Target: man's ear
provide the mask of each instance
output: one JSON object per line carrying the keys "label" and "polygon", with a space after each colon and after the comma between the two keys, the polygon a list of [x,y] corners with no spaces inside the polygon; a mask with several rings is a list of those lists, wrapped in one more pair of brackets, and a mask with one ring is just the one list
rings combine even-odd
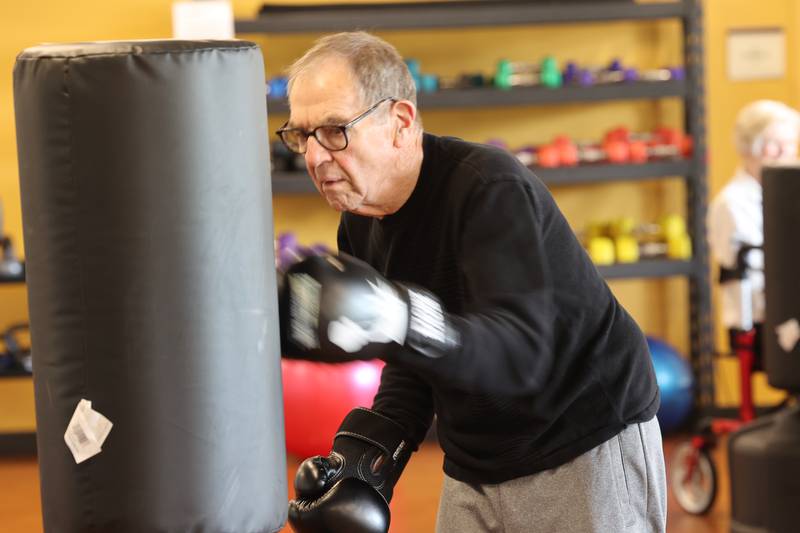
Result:
{"label": "man's ear", "polygon": [[417,113],[417,109],[415,104],[408,100],[397,100],[392,107],[392,115],[395,129],[394,136],[394,140],[395,146],[401,146],[410,136],[408,135],[414,127]]}

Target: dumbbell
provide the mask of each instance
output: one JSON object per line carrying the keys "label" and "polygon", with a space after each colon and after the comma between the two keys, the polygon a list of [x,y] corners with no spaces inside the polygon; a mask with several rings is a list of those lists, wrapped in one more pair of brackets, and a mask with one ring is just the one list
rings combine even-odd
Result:
{"label": "dumbbell", "polygon": [[284,76],[278,76],[269,79],[267,82],[267,97],[270,99],[275,99],[286,98],[288,93],[288,78]]}
{"label": "dumbbell", "polygon": [[672,157],[676,152],[675,148],[662,145],[649,145],[641,141],[616,139],[606,139],[601,143],[576,143],[565,137],[559,137],[550,144],[539,147],[540,151],[544,150],[546,160],[555,162],[550,166],[573,166],[579,164],[588,164],[608,161],[615,164],[646,162],[651,157]]}
{"label": "dumbbell", "polygon": [[641,255],[648,258],[663,257],[686,260],[692,257],[692,248],[691,239],[687,232],[685,220],[680,214],[669,214],[660,218],[658,223],[645,224],[637,228],[636,232],[641,243],[640,247]]}
{"label": "dumbbell", "polygon": [[521,163],[526,166],[531,167],[553,168],[558,167],[560,163],[557,151],[553,145],[528,146],[515,150],[514,154]]}
{"label": "dumbbell", "polygon": [[642,163],[654,158],[666,158],[689,157],[694,149],[691,137],[674,128],[661,127],[650,133],[640,133],[632,134],[626,127],[622,126],[608,131],[605,135],[603,141],[604,146],[609,143],[622,143],[627,144],[628,160],[635,163]]}
{"label": "dumbbell", "polygon": [[295,262],[314,255],[321,255],[330,251],[326,245],[319,243],[309,246],[305,246],[300,244],[295,234],[291,232],[282,233],[277,237],[275,245],[276,253],[276,266],[282,269],[286,269]]}
{"label": "dumbbell", "polygon": [[692,255],[692,248],[691,239],[688,234],[685,220],[682,216],[675,214],[669,214],[664,216],[659,220],[659,224],[661,235],[667,246],[666,254],[669,258],[676,259],[689,259]]}
{"label": "dumbbell", "polygon": [[463,73],[453,77],[439,79],[439,88],[443,90],[448,89],[461,89],[481,87],[491,85],[491,78],[487,78],[483,73]]}
{"label": "dumbbell", "polygon": [[636,69],[632,68],[623,67],[619,60],[614,60],[606,68],[580,68],[576,62],[569,62],[565,67],[563,74],[564,83],[574,84],[583,86],[587,86],[635,81],[640,78]]}
{"label": "dumbbell", "polygon": [[425,93],[435,92],[439,90],[439,76],[432,74],[422,74],[419,79],[419,83],[418,88],[419,91]]}
{"label": "dumbbell", "polygon": [[691,157],[693,150],[693,142],[690,136],[678,130],[671,128],[660,128],[651,134],[637,134],[632,137],[631,144],[636,143],[640,146],[637,152],[637,159],[643,161],[654,158],[681,158]]}
{"label": "dumbbell", "polygon": [[647,70],[640,72],[639,79],[643,81],[658,81],[681,80],[685,80],[685,69],[679,65],[674,67],[663,67],[665,68]]}
{"label": "dumbbell", "polygon": [[610,161],[616,163],[623,163],[629,161],[629,149],[627,143],[614,141],[600,145],[593,143],[577,143],[565,135],[557,135],[552,142],[535,147],[530,147],[517,151],[516,156],[525,164],[531,166],[538,166],[547,168],[565,166],[574,166],[581,163],[593,163],[601,161]]}
{"label": "dumbbell", "polygon": [[629,142],[613,138],[605,139],[602,144],[587,142],[576,142],[566,135],[558,135],[552,142],[557,152],[559,160],[559,166],[573,166],[582,163],[593,163],[601,161],[609,161],[615,163],[621,163],[628,162],[630,158]]}
{"label": "dumbbell", "polygon": [[616,263],[632,263],[639,260],[639,243],[633,234],[636,224],[632,217],[622,217],[607,223],[589,223],[584,231],[584,240],[587,251],[595,264],[606,265]]}
{"label": "dumbbell", "polygon": [[561,165],[561,158],[558,150],[556,146],[552,144],[547,144],[536,146],[532,145],[524,146],[515,150],[511,150],[507,143],[500,139],[490,139],[485,143],[511,152],[524,165],[530,167],[536,166],[547,168],[553,168]]}
{"label": "dumbbell", "polygon": [[498,61],[493,80],[495,87],[502,89],[509,89],[513,87],[542,85],[546,87],[555,88],[562,86],[563,80],[556,60],[552,55],[544,58],[540,64],[536,64],[520,62],[513,62],[505,59]]}
{"label": "dumbbell", "polygon": [[573,166],[578,163],[578,159],[575,144],[570,141],[568,137],[564,136],[558,136],[550,143],[541,145],[534,147],[525,147],[516,151],[515,154],[520,161],[527,166],[535,166],[545,168],[554,168],[562,166]]}
{"label": "dumbbell", "polygon": [[674,214],[662,216],[658,223],[636,224],[631,217],[622,217],[607,223],[590,223],[584,232],[585,245],[596,264],[625,263],[635,262],[642,258],[651,258],[666,257],[672,259],[689,259],[692,254],[691,240],[687,232],[684,217]]}
{"label": "dumbbell", "polygon": [[435,75],[422,73],[419,60],[412,58],[406,58],[405,62],[414,81],[418,92],[435,92],[439,90],[439,77]]}
{"label": "dumbbell", "polygon": [[[556,136],[551,143],[535,146],[522,147],[514,152],[518,159],[527,166],[536,166],[548,168],[606,161],[617,164],[644,162],[653,157],[673,157],[681,155],[676,145],[687,146],[686,136],[675,130],[667,130],[652,137],[661,140],[656,144],[651,144],[638,140],[623,128],[609,132],[601,143],[577,143],[565,135]],[[504,143],[500,142],[502,148],[509,149]],[[498,144],[490,140],[488,144]]]}
{"label": "dumbbell", "polygon": [[630,160],[630,148],[629,144],[621,141],[608,141],[599,145],[595,143],[583,143],[577,145],[578,159],[580,163],[592,163],[606,161],[617,164],[626,163]]}
{"label": "dumbbell", "polygon": [[657,156],[666,157],[688,157],[692,155],[693,149],[693,140],[690,136],[683,132],[674,128],[662,127],[658,127],[650,136],[649,144],[655,148],[659,148],[660,152]]}
{"label": "dumbbell", "polygon": [[599,72],[596,78],[595,84],[610,83],[615,83],[637,81],[658,81],[681,80],[685,79],[685,71],[683,67],[668,67],[656,69],[640,70],[633,68],[621,68],[617,69],[609,68]]}

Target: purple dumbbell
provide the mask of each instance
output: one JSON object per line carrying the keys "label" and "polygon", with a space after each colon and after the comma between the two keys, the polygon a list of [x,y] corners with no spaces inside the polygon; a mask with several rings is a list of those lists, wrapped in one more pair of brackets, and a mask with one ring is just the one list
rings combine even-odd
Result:
{"label": "purple dumbbell", "polygon": [[508,146],[507,142],[502,139],[496,138],[489,138],[485,143],[485,144],[506,150],[509,150],[509,146]]}
{"label": "purple dumbbell", "polygon": [[278,250],[277,251],[277,267],[284,269],[296,261],[302,256],[299,251],[299,244],[296,235],[293,233],[283,233],[278,236],[277,241]]}
{"label": "purple dumbbell", "polygon": [[606,70],[613,72],[618,71],[622,71],[623,67],[620,59],[616,58],[614,58],[609,64],[609,65]]}
{"label": "purple dumbbell", "polygon": [[577,71],[575,82],[582,86],[590,86],[594,84],[596,80],[595,73],[590,69],[586,68],[582,68]]}
{"label": "purple dumbbell", "polygon": [[623,81],[628,82],[637,81],[639,78],[638,70],[634,68],[626,68],[622,70],[623,74]]}
{"label": "purple dumbbell", "polygon": [[676,66],[668,68],[671,76],[671,79],[676,80],[685,80],[685,71],[684,67],[680,66]]}
{"label": "purple dumbbell", "polygon": [[579,70],[577,63],[573,61],[568,61],[565,65],[562,75],[563,80],[564,84],[569,84],[577,81],[577,77]]}

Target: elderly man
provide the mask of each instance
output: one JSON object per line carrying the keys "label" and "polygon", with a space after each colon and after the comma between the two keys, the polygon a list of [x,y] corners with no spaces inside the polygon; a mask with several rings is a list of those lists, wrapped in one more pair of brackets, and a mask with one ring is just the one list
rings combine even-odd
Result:
{"label": "elderly man", "polygon": [[331,207],[342,213],[338,236],[340,254],[307,258],[288,269],[280,291],[281,336],[285,356],[327,361],[380,358],[386,361],[379,390],[371,409],[357,408],[343,420],[329,456],[309,458],[299,468],[295,482],[297,497],[290,505],[290,521],[297,532],[387,530],[392,488],[435,417],[444,455],[444,480],[437,520],[437,532],[555,532],[664,531],[666,511],[665,477],[660,432],[655,416],[660,398],[645,338],[633,320],[615,299],[575,237],[545,186],[511,155],[499,149],[423,132],[417,110],[414,83],[401,57],[390,44],[359,31],[324,37],[290,68],[290,120],[277,132],[290,151],[304,155],[310,178]]}

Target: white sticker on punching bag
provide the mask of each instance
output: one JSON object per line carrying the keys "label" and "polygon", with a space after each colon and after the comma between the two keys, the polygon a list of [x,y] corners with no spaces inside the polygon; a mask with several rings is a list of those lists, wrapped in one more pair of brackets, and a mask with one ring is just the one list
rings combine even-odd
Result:
{"label": "white sticker on punching bag", "polygon": [[106,439],[113,425],[106,417],[91,408],[91,402],[82,398],[76,408],[64,435],[65,442],[72,453],[76,463],[80,463],[101,452],[103,443]]}
{"label": "white sticker on punching bag", "polygon": [[778,343],[785,352],[792,352],[800,338],[800,324],[797,319],[793,318],[777,326],[775,329],[778,339]]}

